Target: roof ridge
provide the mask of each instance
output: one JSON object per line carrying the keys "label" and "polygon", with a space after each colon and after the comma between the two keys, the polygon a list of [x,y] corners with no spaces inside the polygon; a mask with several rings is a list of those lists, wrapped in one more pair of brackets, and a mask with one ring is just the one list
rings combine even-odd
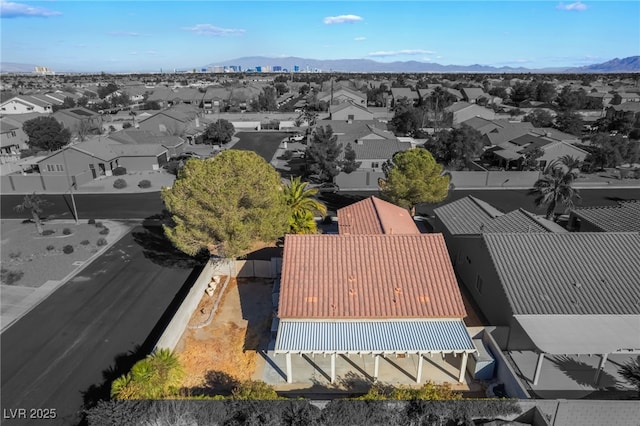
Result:
{"label": "roof ridge", "polygon": [[468,198],[469,198],[482,210],[493,218],[499,217],[504,215],[504,213],[497,215],[495,215],[486,208],[487,207],[482,204],[487,204],[494,208],[495,210],[499,210],[498,209],[488,203],[473,196],[469,195],[468,194]]}
{"label": "roof ridge", "polygon": [[377,202],[379,199],[376,197],[372,195],[369,199],[370,199],[373,206],[374,211],[379,224],[382,230],[385,235],[387,234],[387,230],[380,215]]}

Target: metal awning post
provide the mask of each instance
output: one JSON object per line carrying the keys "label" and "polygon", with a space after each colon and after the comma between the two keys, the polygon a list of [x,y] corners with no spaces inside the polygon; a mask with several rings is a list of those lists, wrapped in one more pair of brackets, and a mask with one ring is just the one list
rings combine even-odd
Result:
{"label": "metal awning post", "polygon": [[421,383],[421,379],[423,366],[423,357],[421,353],[418,353],[418,363],[416,379],[416,383]]}
{"label": "metal awning post", "polygon": [[334,383],[336,378],[336,354],[335,352],[331,354],[331,383]]}
{"label": "metal awning post", "polygon": [[460,368],[459,379],[458,381],[461,383],[464,382],[465,375],[467,362],[468,358],[468,352],[464,352],[462,355],[461,366]]}
{"label": "metal awning post", "polygon": [[288,352],[286,354],[286,361],[287,379],[287,383],[292,383],[292,371],[291,354],[292,353]]}
{"label": "metal awning post", "polygon": [[379,373],[379,360],[380,356],[379,354],[375,354],[374,357],[374,373],[373,378],[375,383],[378,379]]}
{"label": "metal awning post", "polygon": [[538,383],[541,371],[542,365],[544,358],[544,354],[545,353],[541,352],[538,357],[538,361],[537,362],[533,380],[533,385],[537,385]]}
{"label": "metal awning post", "polygon": [[607,360],[608,354],[602,354],[598,369],[596,372],[595,379],[595,384],[597,385],[601,376],[601,374],[604,369]]}

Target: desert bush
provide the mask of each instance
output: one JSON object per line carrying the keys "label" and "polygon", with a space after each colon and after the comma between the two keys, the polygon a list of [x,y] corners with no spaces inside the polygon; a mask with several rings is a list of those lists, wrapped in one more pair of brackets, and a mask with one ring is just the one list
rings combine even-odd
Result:
{"label": "desert bush", "polygon": [[46,248],[47,251],[51,251],[55,249],[55,246],[51,245],[48,245]]}
{"label": "desert bush", "polygon": [[62,235],[70,235],[72,234],[72,230],[69,228],[64,228],[62,233],[64,234]]}
{"label": "desert bush", "polygon": [[126,181],[123,179],[119,178],[114,181],[113,186],[114,188],[119,189],[125,188],[127,185]]}
{"label": "desert bush", "polygon": [[100,228],[104,227],[104,224],[101,222],[95,222],[95,226],[96,228]]}
{"label": "desert bush", "polygon": [[145,179],[146,180],[141,180],[138,184],[139,187],[142,188],[149,188],[151,187],[151,183],[150,181]]}
{"label": "desert bush", "polygon": [[74,252],[74,249],[72,245],[65,245],[63,248],[63,252],[66,254],[70,254]]}
{"label": "desert bush", "polygon": [[127,173],[127,172],[126,168],[122,167],[116,167],[112,172],[113,175],[116,176],[126,175]]}
{"label": "desert bush", "polygon": [[10,258],[13,259],[18,259],[23,254],[19,251],[17,252],[11,252],[9,255]]}
{"label": "desert bush", "polygon": [[88,245],[90,244],[89,240],[84,240],[79,243],[82,245]]}
{"label": "desert bush", "polygon": [[47,236],[51,235],[55,233],[55,230],[49,229],[45,230],[42,233],[43,236]]}
{"label": "desert bush", "polygon": [[88,224],[91,225],[95,225],[96,223],[95,219],[92,218],[88,220]]}
{"label": "desert bush", "polygon": [[107,242],[105,238],[99,238],[96,243],[98,247],[99,246],[104,246],[108,243]]}
{"label": "desert bush", "polygon": [[99,234],[102,235],[108,235],[110,231],[109,228],[105,227],[100,231],[99,230]]}
{"label": "desert bush", "polygon": [[0,268],[0,280],[3,284],[8,285],[12,285],[19,281],[23,276],[25,272],[18,270],[9,270],[5,268]]}

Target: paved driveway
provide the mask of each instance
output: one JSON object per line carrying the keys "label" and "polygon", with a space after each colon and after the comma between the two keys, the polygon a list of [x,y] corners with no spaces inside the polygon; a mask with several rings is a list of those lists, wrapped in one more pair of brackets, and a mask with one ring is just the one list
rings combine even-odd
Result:
{"label": "paved driveway", "polygon": [[264,158],[268,163],[271,162],[283,139],[288,136],[288,133],[263,131],[261,132],[240,132],[235,135],[240,139],[233,145],[233,149],[254,151]]}
{"label": "paved driveway", "polygon": [[[77,425],[78,413],[84,403],[107,397],[111,380],[129,370],[133,363],[148,353],[198,274],[185,258],[173,252],[160,236],[159,228],[144,228],[139,225],[85,269],[26,315],[2,333],[1,404],[4,409],[56,408],[58,418],[45,424]],[[11,422],[3,418],[3,424],[43,424],[41,420]]]}

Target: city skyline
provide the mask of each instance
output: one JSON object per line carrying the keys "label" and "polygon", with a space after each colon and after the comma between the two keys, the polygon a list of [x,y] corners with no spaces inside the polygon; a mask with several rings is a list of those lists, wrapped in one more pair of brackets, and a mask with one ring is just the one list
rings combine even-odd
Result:
{"label": "city skyline", "polygon": [[10,1],[0,0],[0,14],[2,21],[2,61],[46,66],[56,71],[98,72],[137,72],[196,68],[250,56],[274,57],[274,63],[257,65],[277,65],[277,59],[291,56],[321,60],[344,59],[371,59],[379,62],[414,61],[447,65],[480,65],[538,68],[577,67],[640,54],[640,3],[627,1],[617,2],[591,1],[562,2],[554,1],[518,2],[496,1],[403,1],[399,2],[371,1],[341,2],[231,1],[125,1],[103,2],[59,1]]}

